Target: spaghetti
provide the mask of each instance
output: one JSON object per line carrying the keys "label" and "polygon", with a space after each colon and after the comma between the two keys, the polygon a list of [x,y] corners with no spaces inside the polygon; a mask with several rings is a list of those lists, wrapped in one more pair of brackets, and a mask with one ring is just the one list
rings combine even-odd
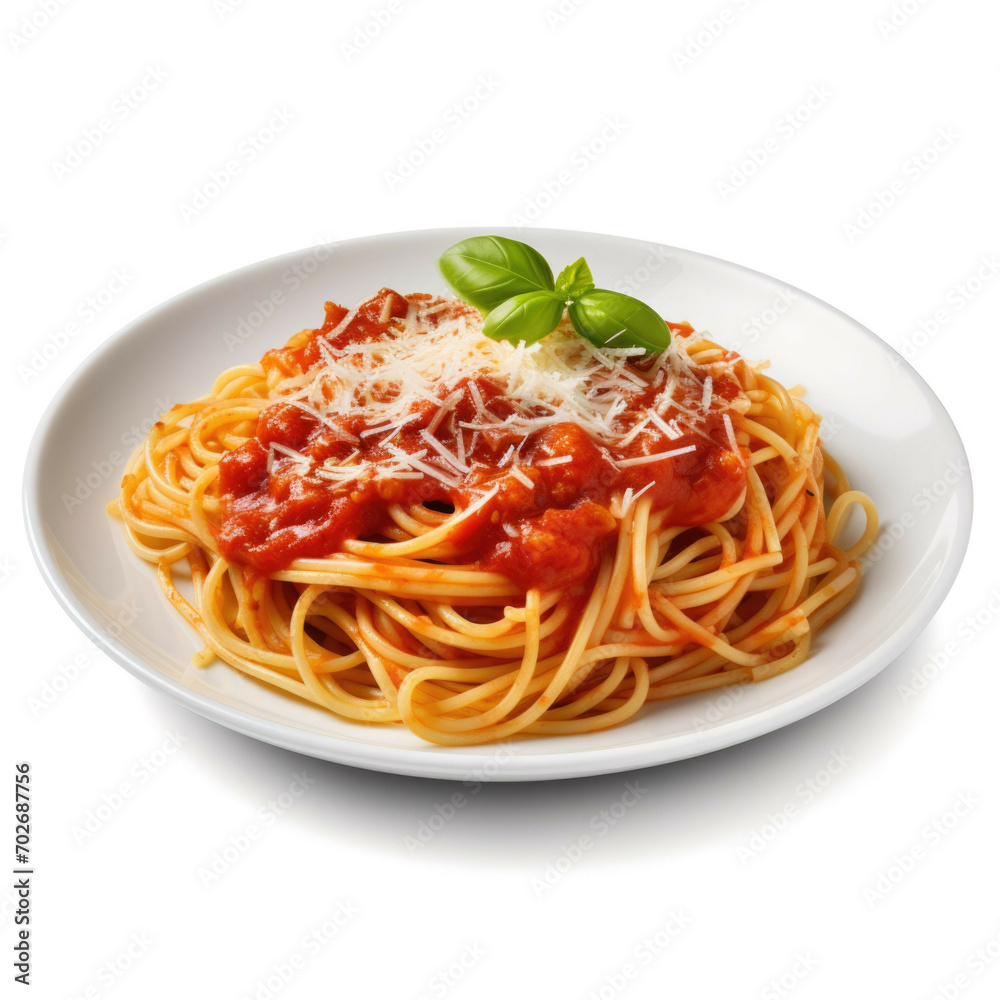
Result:
{"label": "spaghetti", "polygon": [[[583,733],[623,723],[648,702],[773,677],[802,663],[815,633],[851,600],[860,583],[859,559],[879,529],[877,511],[820,446],[820,419],[801,397],[731,351],[676,323],[670,348],[652,358],[637,348],[594,347],[565,323],[531,348],[485,339],[480,314],[458,300],[383,291],[350,310],[327,302],[324,325],[295,335],[285,347],[222,373],[207,396],[165,413],[134,457],[110,511],[121,519],[130,548],[156,566],[162,591],[205,643],[194,662],[205,667],[217,657],[254,679],[359,723],[403,723],[422,739],[445,745],[486,743],[517,735]],[[853,506],[865,513],[865,529],[846,549],[836,543]]]}

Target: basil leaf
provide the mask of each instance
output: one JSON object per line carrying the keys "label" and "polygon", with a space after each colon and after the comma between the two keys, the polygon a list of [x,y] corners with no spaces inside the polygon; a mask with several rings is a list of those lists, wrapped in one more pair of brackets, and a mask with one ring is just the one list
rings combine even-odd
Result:
{"label": "basil leaf", "polygon": [[569,307],[569,316],[577,332],[598,346],[609,344],[616,347],[640,346],[651,352],[660,352],[670,344],[670,332],[664,320],[650,307],[630,296],[610,290],[595,289],[580,296]]}
{"label": "basil leaf", "polygon": [[553,293],[533,291],[511,297],[488,313],[482,332],[493,340],[505,340],[515,344],[521,341],[531,344],[541,339],[553,331],[561,320],[565,305],[562,299]]}
{"label": "basil leaf", "polygon": [[512,297],[528,292],[551,291],[554,287],[551,269],[543,257],[534,249],[521,242],[498,236],[482,236],[463,240],[446,250],[438,260],[438,267],[446,282],[465,301],[486,313]]}
{"label": "basil leaf", "polygon": [[567,266],[561,271],[556,280],[556,290],[568,299],[573,299],[594,289],[595,285],[591,271],[585,259],[581,256],[577,261]]}

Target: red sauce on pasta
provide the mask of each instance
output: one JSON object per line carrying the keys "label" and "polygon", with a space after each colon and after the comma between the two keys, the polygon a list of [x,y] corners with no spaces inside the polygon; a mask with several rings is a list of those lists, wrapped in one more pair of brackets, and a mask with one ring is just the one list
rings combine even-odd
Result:
{"label": "red sauce on pasta", "polygon": [[[383,434],[368,434],[365,412],[327,414],[325,420],[280,400],[262,411],[254,438],[224,456],[220,464],[221,521],[218,533],[219,551],[230,561],[267,575],[285,569],[294,559],[323,557],[337,551],[346,539],[377,538],[391,524],[390,505],[425,506],[438,510],[467,509],[496,485],[499,490],[449,538],[455,558],[504,574],[523,588],[551,589],[579,584],[592,574],[614,535],[617,524],[608,507],[628,488],[651,499],[653,511],[664,511],[668,524],[693,526],[719,519],[737,502],[747,482],[743,458],[732,451],[721,412],[713,411],[677,438],[655,430],[639,434],[622,449],[596,445],[579,425],[571,422],[554,423],[525,437],[514,431],[479,435],[473,446],[461,443],[470,472],[453,474],[448,484],[428,475],[407,480],[367,478],[343,486],[301,473],[301,461],[280,451],[286,447],[320,465],[327,459],[344,460],[356,452],[372,464],[389,459]],[[327,350],[335,357],[350,345],[377,339],[408,311],[409,300],[386,288],[344,325],[349,311],[327,302],[324,326],[304,333],[262,359],[265,369],[289,377],[311,369]],[[454,407],[456,420],[437,424],[432,434],[453,455],[460,449],[452,426],[477,419],[476,391],[490,414],[502,420],[515,411],[496,380],[483,376],[458,383],[461,395]],[[417,415],[396,432],[390,445],[413,456],[427,449],[426,431],[440,406],[428,400],[415,406]],[[638,420],[656,396],[656,389],[639,387],[623,393],[627,404],[621,421]],[[693,444],[695,450],[666,459],[619,468],[614,461],[679,450]],[[732,399],[739,389],[734,379],[718,378],[712,388],[717,397]],[[519,476],[498,464],[513,444]],[[700,384],[688,388],[691,406],[700,401]],[[688,335],[691,327],[671,323],[675,335]],[[442,397],[456,392],[454,385],[441,393]],[[667,422],[678,412],[662,414]]]}

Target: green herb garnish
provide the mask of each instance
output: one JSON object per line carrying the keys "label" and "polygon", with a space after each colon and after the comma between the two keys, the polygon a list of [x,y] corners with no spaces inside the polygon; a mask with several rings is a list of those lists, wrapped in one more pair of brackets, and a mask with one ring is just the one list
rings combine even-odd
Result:
{"label": "green herb garnish", "polygon": [[460,298],[479,309],[485,315],[484,333],[492,339],[533,344],[553,331],[558,325],[566,308],[576,332],[597,346],[638,347],[656,354],[670,345],[670,332],[664,320],[650,307],[639,300],[619,292],[596,288],[589,266],[583,257],[565,267],[554,281],[548,262],[534,249],[521,242],[498,236],[483,236],[466,239],[449,248],[438,260],[438,267],[446,282]]}

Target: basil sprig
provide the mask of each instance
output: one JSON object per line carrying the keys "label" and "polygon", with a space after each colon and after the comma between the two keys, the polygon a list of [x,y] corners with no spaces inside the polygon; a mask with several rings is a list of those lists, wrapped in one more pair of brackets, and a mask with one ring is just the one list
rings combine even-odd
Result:
{"label": "basil sprig", "polygon": [[485,236],[464,240],[450,247],[438,260],[438,267],[445,280],[464,300],[486,314],[510,298],[524,293],[552,291],[554,287],[552,272],[547,262],[537,251],[523,243],[497,236]]}
{"label": "basil sprig", "polygon": [[566,307],[576,332],[598,346],[639,347],[656,354],[670,345],[670,331],[663,319],[649,305],[622,293],[596,287],[589,266],[583,257],[562,269],[555,281],[548,263],[536,250],[521,242],[498,236],[483,236],[466,239],[449,248],[438,260],[438,267],[445,280],[460,298],[479,309],[485,315],[484,332],[491,339],[532,344],[548,335],[559,325]]}

